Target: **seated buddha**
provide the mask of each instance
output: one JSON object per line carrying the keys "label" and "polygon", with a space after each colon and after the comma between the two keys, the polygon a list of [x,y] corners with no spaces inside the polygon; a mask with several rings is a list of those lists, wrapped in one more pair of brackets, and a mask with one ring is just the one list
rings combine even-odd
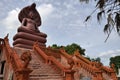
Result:
{"label": "seated buddha", "polygon": [[41,20],[40,16],[35,7],[36,7],[36,4],[34,3],[31,5],[26,7],[21,10],[18,17],[20,22],[21,22],[21,26],[18,28],[18,32],[17,33],[13,38],[14,41],[13,44],[14,47],[19,47],[23,48],[32,49],[34,42],[38,41],[39,45],[43,47],[47,46],[45,44],[47,40],[46,39],[47,35],[45,33],[39,32],[41,31],[37,28],[41,25]]}

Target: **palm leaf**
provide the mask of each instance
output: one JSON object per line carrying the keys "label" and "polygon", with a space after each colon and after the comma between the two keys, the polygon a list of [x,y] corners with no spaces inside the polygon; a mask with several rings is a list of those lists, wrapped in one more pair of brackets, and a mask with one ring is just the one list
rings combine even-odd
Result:
{"label": "palm leaf", "polygon": [[118,13],[116,13],[115,19],[116,25],[116,29],[119,35],[120,35],[120,14]]}
{"label": "palm leaf", "polygon": [[107,13],[111,12],[111,9],[110,9],[106,11],[108,12]]}
{"label": "palm leaf", "polygon": [[90,15],[88,16],[87,17],[85,20],[86,23],[90,18],[91,16]]}
{"label": "palm leaf", "polygon": [[111,12],[109,15],[108,13],[108,19],[107,17],[108,24],[112,26],[113,28],[115,24],[115,23],[113,19]]}
{"label": "palm leaf", "polygon": [[89,0],[78,0],[81,2],[89,3]]}
{"label": "palm leaf", "polygon": [[97,12],[97,19],[100,23],[102,16],[102,14],[105,13],[103,9],[102,12],[101,10],[98,14]]}
{"label": "palm leaf", "polygon": [[96,7],[101,8],[99,9],[103,9],[103,8],[105,4],[105,0],[99,0],[97,3]]}
{"label": "palm leaf", "polygon": [[108,24],[107,23],[104,27],[104,32],[108,34],[109,34],[109,29],[110,25]]}

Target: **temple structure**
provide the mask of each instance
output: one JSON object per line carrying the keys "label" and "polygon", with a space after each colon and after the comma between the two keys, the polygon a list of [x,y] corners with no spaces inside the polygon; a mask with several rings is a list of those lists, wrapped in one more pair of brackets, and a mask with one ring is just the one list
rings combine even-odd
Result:
{"label": "temple structure", "polygon": [[46,44],[46,39],[47,35],[46,34],[39,31],[38,26],[42,25],[41,24],[41,20],[40,16],[35,7],[36,7],[36,4],[34,2],[33,4],[22,9],[19,14],[19,21],[21,22],[21,26],[18,28],[18,32],[13,38],[14,41],[13,44],[14,47],[11,47],[9,43],[8,34],[4,39],[0,38],[0,80],[117,80],[116,74],[114,70],[114,65],[111,66],[111,68],[109,67],[104,66],[98,62],[93,62],[88,60],[81,55],[77,49],[74,53],[74,55],[69,55],[68,52],[67,54],[63,48],[59,49],[53,49],[50,47],[46,47],[45,42]]}

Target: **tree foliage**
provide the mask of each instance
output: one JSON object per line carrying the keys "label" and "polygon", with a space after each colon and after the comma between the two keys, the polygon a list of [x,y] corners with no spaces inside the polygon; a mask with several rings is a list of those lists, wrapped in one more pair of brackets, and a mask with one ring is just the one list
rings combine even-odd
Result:
{"label": "tree foliage", "polygon": [[113,64],[115,65],[115,69],[117,74],[118,72],[118,68],[120,68],[120,56],[114,56],[116,57],[111,57],[110,60],[110,65]]}
{"label": "tree foliage", "polygon": [[89,60],[90,62],[91,60],[92,59],[88,56],[84,57]]}
{"label": "tree foliage", "polygon": [[[104,27],[104,32],[108,35],[105,41],[106,42],[110,35],[113,29],[115,29],[117,32],[119,36],[120,34],[120,0],[93,0],[98,3],[96,3],[96,8],[95,9],[92,13],[92,14],[91,14],[84,20],[87,21],[88,21],[92,15],[94,12],[98,10],[99,12],[97,14],[97,19],[100,23],[102,19],[102,17],[106,15],[107,17],[106,16],[107,22]],[[93,1],[91,0],[80,0],[80,2],[84,2],[88,3],[89,1]]]}
{"label": "tree foliage", "polygon": [[99,57],[95,58],[92,58],[91,61],[100,62],[101,62],[101,58]]}
{"label": "tree foliage", "polygon": [[99,57],[95,58],[91,58],[88,56],[85,58],[88,59],[90,61],[94,62],[98,62],[102,63],[101,60],[101,58]]}
{"label": "tree foliage", "polygon": [[57,44],[53,44],[51,47],[55,49],[57,49],[64,48],[67,53],[69,54],[73,54],[75,50],[79,50],[79,52],[81,55],[85,55],[85,49],[83,49],[80,47],[81,46],[75,43],[72,43],[72,44],[65,46],[58,46]]}

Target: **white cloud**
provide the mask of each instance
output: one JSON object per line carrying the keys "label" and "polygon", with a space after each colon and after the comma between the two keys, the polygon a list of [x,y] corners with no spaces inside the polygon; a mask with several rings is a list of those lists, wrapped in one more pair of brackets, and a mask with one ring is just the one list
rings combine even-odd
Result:
{"label": "white cloud", "polygon": [[120,50],[119,49],[117,50],[108,50],[110,51],[100,53],[98,56],[104,58],[108,58],[113,57],[117,55],[120,55]]}
{"label": "white cloud", "polygon": [[37,8],[37,9],[40,14],[41,17],[43,22],[49,17],[47,16],[51,16],[50,15],[54,10],[54,8],[52,4],[43,4],[41,5]]}
{"label": "white cloud", "polygon": [[104,52],[103,52],[99,54],[97,54],[99,55],[95,57],[100,57],[101,59],[101,61],[104,65],[109,66],[109,60],[110,58],[115,56],[120,55],[120,49],[116,49],[118,50],[111,50]]}
{"label": "white cloud", "polygon": [[[2,24],[6,29],[7,34],[8,32],[12,32],[12,31],[17,29],[19,27],[20,23],[18,19],[18,14],[20,11],[19,7],[18,9],[17,7],[16,9],[14,9],[7,13],[9,14],[6,16],[7,17],[2,20]],[[37,9],[39,12],[42,18],[45,20],[49,15],[50,14],[51,14],[54,8],[53,7],[51,4],[43,4],[39,6],[38,5]],[[45,19],[44,19],[44,18],[45,18]]]}
{"label": "white cloud", "polygon": [[[4,33],[3,31],[4,35],[3,36],[7,34],[7,33],[11,34],[9,35],[10,39],[10,43],[12,46],[12,37],[16,34],[17,30],[17,29],[20,25],[20,23],[18,19],[18,13],[19,13],[21,9],[19,8],[15,8],[17,9],[14,9],[8,12],[8,13],[5,18],[1,20],[0,24],[3,26],[4,26]],[[44,21],[48,18],[53,11],[54,9],[52,5],[50,4],[43,4],[39,6],[38,5],[37,9],[43,19],[42,18],[42,23],[44,18]]]}
{"label": "white cloud", "polygon": [[20,10],[21,9],[17,8],[13,10],[12,10],[9,12],[8,13],[7,17],[2,20],[3,27],[4,26],[5,26],[7,30],[13,30],[17,27],[19,26],[18,15],[18,14]]}

